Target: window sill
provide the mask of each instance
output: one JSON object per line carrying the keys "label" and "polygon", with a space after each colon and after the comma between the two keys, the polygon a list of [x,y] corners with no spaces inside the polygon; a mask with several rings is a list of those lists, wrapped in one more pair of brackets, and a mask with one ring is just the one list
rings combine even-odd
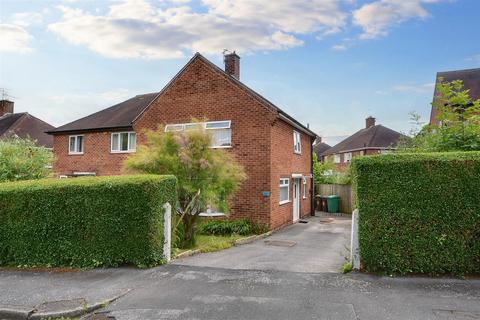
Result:
{"label": "window sill", "polygon": [[302,153],[300,152],[293,152],[295,153],[293,154],[302,155]]}
{"label": "window sill", "polygon": [[226,216],[224,215],[226,214],[217,212],[213,213],[208,213],[204,212],[199,214],[200,217],[217,217]]}
{"label": "window sill", "polygon": [[75,156],[78,155],[76,156],[81,155],[85,154],[82,152],[69,152],[68,155],[72,155]]}
{"label": "window sill", "polygon": [[287,201],[283,201],[279,202],[279,205],[283,205],[292,202],[289,200],[285,200]]}
{"label": "window sill", "polygon": [[228,149],[233,147],[231,146],[213,146],[209,148],[213,149]]}
{"label": "window sill", "polygon": [[130,153],[134,153],[137,151],[135,150],[129,150],[125,151],[110,151],[111,154],[121,154]]}

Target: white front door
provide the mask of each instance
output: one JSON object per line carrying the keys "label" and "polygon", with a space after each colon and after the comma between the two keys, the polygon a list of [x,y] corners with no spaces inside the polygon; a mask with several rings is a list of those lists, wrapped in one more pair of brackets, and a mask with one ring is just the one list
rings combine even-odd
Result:
{"label": "white front door", "polygon": [[299,220],[300,214],[300,179],[298,178],[294,178],[293,191],[293,220],[294,222],[298,220]]}

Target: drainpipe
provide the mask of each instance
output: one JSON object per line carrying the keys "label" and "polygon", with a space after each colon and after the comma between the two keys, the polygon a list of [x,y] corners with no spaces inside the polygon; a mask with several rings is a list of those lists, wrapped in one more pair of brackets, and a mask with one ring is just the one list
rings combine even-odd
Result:
{"label": "drainpipe", "polygon": [[316,138],[311,138],[310,148],[311,152],[311,175],[312,175],[311,182],[310,192],[311,198],[311,216],[315,216],[315,206],[314,187],[314,180],[315,182],[313,175],[313,143],[315,139]]}

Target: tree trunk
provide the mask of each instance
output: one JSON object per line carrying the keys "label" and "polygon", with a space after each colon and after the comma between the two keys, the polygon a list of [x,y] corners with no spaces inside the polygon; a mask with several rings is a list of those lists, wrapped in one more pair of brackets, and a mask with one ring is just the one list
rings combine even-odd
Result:
{"label": "tree trunk", "polygon": [[183,216],[183,225],[184,229],[182,243],[181,242],[181,247],[185,249],[194,247],[196,243],[195,235],[197,215],[193,215],[187,214]]}

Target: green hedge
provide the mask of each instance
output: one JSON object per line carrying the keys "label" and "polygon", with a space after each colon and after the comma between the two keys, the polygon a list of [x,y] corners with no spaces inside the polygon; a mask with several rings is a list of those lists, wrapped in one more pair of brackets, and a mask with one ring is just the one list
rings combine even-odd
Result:
{"label": "green hedge", "polygon": [[32,181],[0,183],[0,265],[31,266],[66,266],[81,267],[114,266],[122,264],[132,264],[140,267],[153,265],[161,262],[163,247],[163,203],[168,202],[174,204],[176,200],[176,178],[172,176],[137,175],[131,176],[97,177],[62,179],[48,179]]}
{"label": "green hedge", "polygon": [[360,210],[359,229],[360,252],[363,268],[367,271],[393,273],[427,273],[431,274],[448,273],[459,274],[476,273],[480,272],[480,152],[458,153],[398,154],[355,158],[352,162],[353,185],[357,206]]}

